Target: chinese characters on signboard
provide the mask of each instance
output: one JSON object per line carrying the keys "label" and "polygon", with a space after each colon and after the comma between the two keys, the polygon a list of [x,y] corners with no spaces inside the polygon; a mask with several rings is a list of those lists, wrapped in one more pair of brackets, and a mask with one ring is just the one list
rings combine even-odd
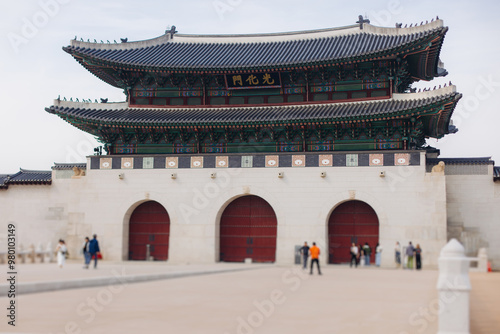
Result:
{"label": "chinese characters on signboard", "polygon": [[265,88],[281,88],[281,79],[279,73],[265,73],[258,73],[236,74],[230,74],[226,75],[226,81],[227,89],[242,89]]}

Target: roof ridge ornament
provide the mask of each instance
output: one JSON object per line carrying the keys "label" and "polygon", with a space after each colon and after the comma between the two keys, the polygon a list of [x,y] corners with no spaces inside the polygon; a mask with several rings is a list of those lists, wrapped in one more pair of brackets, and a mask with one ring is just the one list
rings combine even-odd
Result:
{"label": "roof ridge ornament", "polygon": [[370,20],[368,19],[364,19],[363,15],[359,15],[358,17],[358,21],[356,21],[357,24],[358,22],[360,26],[360,30],[363,30],[363,24],[365,23],[369,24],[370,22]]}
{"label": "roof ridge ornament", "polygon": [[170,27],[172,28],[168,28],[167,26],[166,34],[170,34],[170,39],[173,39],[174,35],[179,32],[176,30],[176,26],[174,25],[172,26]]}

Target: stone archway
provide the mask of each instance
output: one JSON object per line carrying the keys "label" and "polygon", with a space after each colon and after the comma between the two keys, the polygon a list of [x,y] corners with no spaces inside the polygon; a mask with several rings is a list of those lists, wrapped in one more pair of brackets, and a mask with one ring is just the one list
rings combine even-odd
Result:
{"label": "stone archway", "polygon": [[276,256],[277,226],[277,219],[273,209],[268,202],[260,197],[252,195],[248,195],[233,200],[225,209],[222,214],[220,222],[220,261],[229,262],[242,262],[247,258],[251,258],[253,262],[275,262]]}
{"label": "stone archway", "polygon": [[165,208],[159,203],[155,201],[148,201],[139,205],[133,212],[130,218],[129,225],[129,239],[128,260],[146,260],[147,245],[149,245],[150,256],[157,260],[164,261],[168,259],[170,224],[170,218]]}
{"label": "stone archway", "polygon": [[352,243],[364,245],[366,241],[372,249],[371,258],[372,264],[375,256],[374,254],[375,247],[379,240],[379,220],[377,215],[372,207],[364,202],[356,200],[351,200],[338,205],[331,214],[328,223],[329,263],[337,264],[340,263],[348,263],[350,260],[350,247]]}

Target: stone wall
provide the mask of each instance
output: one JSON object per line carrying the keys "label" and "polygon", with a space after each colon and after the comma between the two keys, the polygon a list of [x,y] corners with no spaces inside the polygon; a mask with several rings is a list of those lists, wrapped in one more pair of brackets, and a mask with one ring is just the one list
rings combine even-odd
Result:
{"label": "stone wall", "polygon": [[126,260],[128,252],[128,223],[133,210],[140,204],[149,200],[157,201],[165,207],[171,218],[169,257],[171,263],[210,263],[218,261],[218,225],[224,208],[237,197],[249,194],[260,196],[274,208],[278,223],[278,236],[276,258],[277,264],[292,264],[294,260],[294,247],[306,241],[316,241],[322,250],[322,263],[328,262],[327,231],[329,216],[336,206],[345,201],[355,199],[368,203],[378,215],[380,227],[380,242],[383,247],[382,266],[394,267],[394,245],[397,240],[404,246],[410,241],[423,247],[423,266],[436,267],[439,252],[446,242],[446,195],[445,176],[441,173],[426,173],[424,156],[422,152],[420,165],[411,166],[244,168],[156,169],[88,169],[86,176],[71,179],[54,177],[52,186],[10,186],[8,190],[0,191],[0,204],[2,224],[12,221],[18,224],[20,242],[26,245],[50,241],[54,244],[61,237],[66,239],[72,256],[77,258],[84,237],[98,234],[104,258],[111,260]]}
{"label": "stone wall", "polygon": [[464,245],[467,256],[477,256],[478,249],[482,247],[487,248],[489,260],[491,261],[493,269],[500,270],[500,248],[496,246],[500,244],[500,182],[493,182],[492,171],[492,166],[488,166],[490,170],[489,175],[446,175],[447,194],[448,226],[448,239],[456,238]]}
{"label": "stone wall", "polygon": [[4,231],[0,231],[0,247],[6,247],[6,226],[10,223],[14,223],[16,227],[17,246],[26,249],[32,245],[36,247],[41,247],[44,251],[50,243],[54,250],[60,238],[66,238],[68,235],[68,223],[70,216],[68,211],[69,203],[67,199],[69,187],[58,183],[50,185],[12,185],[6,190],[0,190],[0,225],[4,227]]}

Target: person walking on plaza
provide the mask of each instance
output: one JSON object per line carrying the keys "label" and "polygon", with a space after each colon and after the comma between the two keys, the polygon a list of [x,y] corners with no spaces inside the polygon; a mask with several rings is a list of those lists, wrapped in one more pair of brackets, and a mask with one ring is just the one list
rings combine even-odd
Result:
{"label": "person walking on plaza", "polygon": [[65,261],[67,253],[67,248],[65,244],[64,240],[60,239],[58,244],[56,248],[58,265],[61,269],[65,263]]}
{"label": "person walking on plaza", "polygon": [[419,270],[421,269],[421,255],[422,249],[421,249],[419,244],[417,244],[415,250],[414,249],[415,255],[416,265],[416,269]]}
{"label": "person walking on plaza", "polygon": [[380,267],[381,263],[381,259],[382,247],[379,243],[377,243],[375,251],[375,263],[377,267]]}
{"label": "person walking on plaza", "polygon": [[303,265],[303,269],[307,269],[307,263],[309,255],[309,250],[310,248],[307,243],[308,242],[304,242],[304,246],[300,248],[301,256],[302,254]]}
{"label": "person walking on plaza", "polygon": [[350,267],[353,267],[353,261],[355,266],[357,269],[358,261],[358,249],[354,242],[352,245],[350,249],[351,258],[350,263]]}
{"label": "person walking on plaza", "polygon": [[357,259],[358,265],[363,266],[364,266],[364,255],[363,248],[361,244],[359,244],[357,248],[358,248],[358,254]]}
{"label": "person walking on plaza", "polygon": [[317,247],[315,242],[313,242],[313,246],[309,249],[311,257],[311,262],[310,275],[314,274],[313,273],[313,267],[314,263],[316,263],[318,271],[318,274],[321,275],[321,272],[319,262],[320,249]]}
{"label": "person walking on plaza", "polygon": [[99,243],[98,243],[96,233],[95,235],[94,233],[93,238],[89,243],[89,252],[92,257],[94,257],[94,268],[97,268],[98,256],[100,253]]}
{"label": "person walking on plaza", "polygon": [[363,247],[363,251],[365,255],[364,258],[365,258],[365,262],[364,264],[365,266],[369,266],[370,265],[370,261],[371,249],[367,242],[365,242],[365,245]]}
{"label": "person walking on plaza", "polygon": [[89,237],[86,237],[83,246],[83,252],[85,264],[84,268],[88,269],[91,260],[91,256],[89,248],[90,248],[90,242]]}
{"label": "person walking on plaza", "polygon": [[396,266],[398,269],[401,265],[401,247],[399,242],[396,242],[395,249],[395,258]]}
{"label": "person walking on plaza", "polygon": [[413,262],[414,252],[415,250],[413,246],[411,240],[408,245],[406,250],[407,260],[407,268],[409,269],[413,269]]}

